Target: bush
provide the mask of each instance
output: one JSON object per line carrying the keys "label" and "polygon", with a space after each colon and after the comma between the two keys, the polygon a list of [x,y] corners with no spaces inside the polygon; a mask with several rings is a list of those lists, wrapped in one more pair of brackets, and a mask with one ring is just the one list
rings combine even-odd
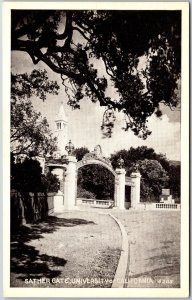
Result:
{"label": "bush", "polygon": [[42,175],[42,183],[44,190],[44,191],[49,192],[58,192],[60,185],[59,180],[56,175],[55,175],[50,172],[49,171],[46,175]]}
{"label": "bush", "polygon": [[82,198],[91,199],[95,199],[96,197],[96,195],[95,194],[80,187],[78,187],[77,192],[77,198]]}
{"label": "bush", "polygon": [[167,173],[162,166],[157,160],[152,160],[144,159],[146,160],[138,161],[138,168],[142,176],[141,179],[141,196],[142,202],[148,201],[151,202],[158,202],[162,191],[162,188],[166,188],[168,183],[169,178],[167,175]]}
{"label": "bush", "polygon": [[59,189],[59,181],[57,177],[51,173],[49,171],[46,175],[42,174],[42,169],[39,162],[37,160],[33,159],[26,158],[23,162],[19,163],[15,163],[13,158],[12,157],[11,166],[11,188],[21,192],[35,192],[33,193],[42,192],[57,192]]}

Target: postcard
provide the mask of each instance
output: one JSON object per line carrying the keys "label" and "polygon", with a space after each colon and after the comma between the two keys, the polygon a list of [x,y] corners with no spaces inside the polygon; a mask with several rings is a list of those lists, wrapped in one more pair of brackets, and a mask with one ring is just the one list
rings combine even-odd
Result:
{"label": "postcard", "polygon": [[84,297],[119,297],[126,298],[141,297],[176,298],[189,296],[189,6],[187,2],[32,2],[18,2],[12,1],[3,3],[3,171],[4,191],[3,204],[4,244],[3,271],[5,297]]}

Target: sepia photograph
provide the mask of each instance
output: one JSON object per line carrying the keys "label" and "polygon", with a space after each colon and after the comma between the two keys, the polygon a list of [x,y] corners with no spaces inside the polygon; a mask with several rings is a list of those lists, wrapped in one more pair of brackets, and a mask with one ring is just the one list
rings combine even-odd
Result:
{"label": "sepia photograph", "polygon": [[189,177],[188,169],[189,125],[188,114],[189,106],[188,83],[188,3],[123,3],[119,4],[85,3],[75,5],[64,3],[32,3],[10,3],[5,5],[4,30],[8,45],[4,62],[7,95],[4,128],[6,123],[6,161],[10,167],[6,177],[4,220],[7,225],[4,252],[6,261],[4,285],[6,295],[14,297],[29,296],[63,297],[70,296],[82,297],[86,295],[105,296],[140,297],[145,296],[188,296],[188,221],[189,205],[188,185]]}

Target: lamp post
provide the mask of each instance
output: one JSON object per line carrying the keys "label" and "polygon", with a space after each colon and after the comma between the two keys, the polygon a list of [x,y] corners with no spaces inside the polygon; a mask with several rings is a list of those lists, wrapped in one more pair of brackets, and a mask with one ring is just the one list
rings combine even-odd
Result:
{"label": "lamp post", "polygon": [[134,169],[130,176],[131,178],[132,184],[133,184],[131,192],[131,208],[136,209],[140,203],[140,189],[141,175],[139,170],[139,166],[138,163],[135,163]]}
{"label": "lamp post", "polygon": [[122,157],[120,156],[118,160],[117,159],[117,164],[118,168],[122,169],[124,166],[124,161]]}
{"label": "lamp post", "polygon": [[121,155],[117,161],[117,166],[116,171],[118,182],[117,186],[116,187],[116,206],[120,209],[125,209],[125,176],[126,172],[124,168],[124,161]]}
{"label": "lamp post", "polygon": [[72,143],[70,139],[68,143],[65,148],[65,149],[68,153],[68,155],[72,155],[74,150],[75,149],[73,144]]}
{"label": "lamp post", "polygon": [[76,158],[73,154],[74,149],[75,149],[73,144],[72,143],[70,139],[67,145],[66,144],[65,150],[67,151],[68,155],[67,159],[68,159],[67,169],[66,174],[64,188],[64,209],[68,210],[75,209],[76,207],[76,189],[77,185],[76,178],[77,173],[76,166],[76,162],[77,162]]}
{"label": "lamp post", "polygon": [[140,173],[139,170],[139,164],[137,163],[135,163],[134,168],[134,172],[136,173]]}

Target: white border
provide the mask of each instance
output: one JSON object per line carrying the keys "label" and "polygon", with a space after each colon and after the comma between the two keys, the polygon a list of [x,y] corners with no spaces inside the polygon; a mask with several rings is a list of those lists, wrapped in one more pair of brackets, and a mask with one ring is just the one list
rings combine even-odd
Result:
{"label": "white border", "polygon": [[[34,2],[4,2],[3,5],[3,96],[3,175],[4,179],[3,186],[3,226],[4,230],[3,235],[3,257],[4,297],[60,297],[64,298],[79,297],[87,298],[88,297],[104,297],[109,298],[120,297],[124,298],[131,297],[158,297],[165,298],[172,297],[176,298],[187,297],[189,292],[189,4],[186,2],[117,2],[114,3],[106,2]],[[10,156],[9,152],[10,146],[10,74],[10,13],[11,9],[36,9],[94,9],[149,10],[182,10],[182,75],[181,128],[181,177],[182,181],[181,188],[181,265],[181,288],[146,288],[113,289],[109,288],[94,288],[90,289],[86,288],[65,288],[10,288],[10,235],[9,231],[10,225]]]}

